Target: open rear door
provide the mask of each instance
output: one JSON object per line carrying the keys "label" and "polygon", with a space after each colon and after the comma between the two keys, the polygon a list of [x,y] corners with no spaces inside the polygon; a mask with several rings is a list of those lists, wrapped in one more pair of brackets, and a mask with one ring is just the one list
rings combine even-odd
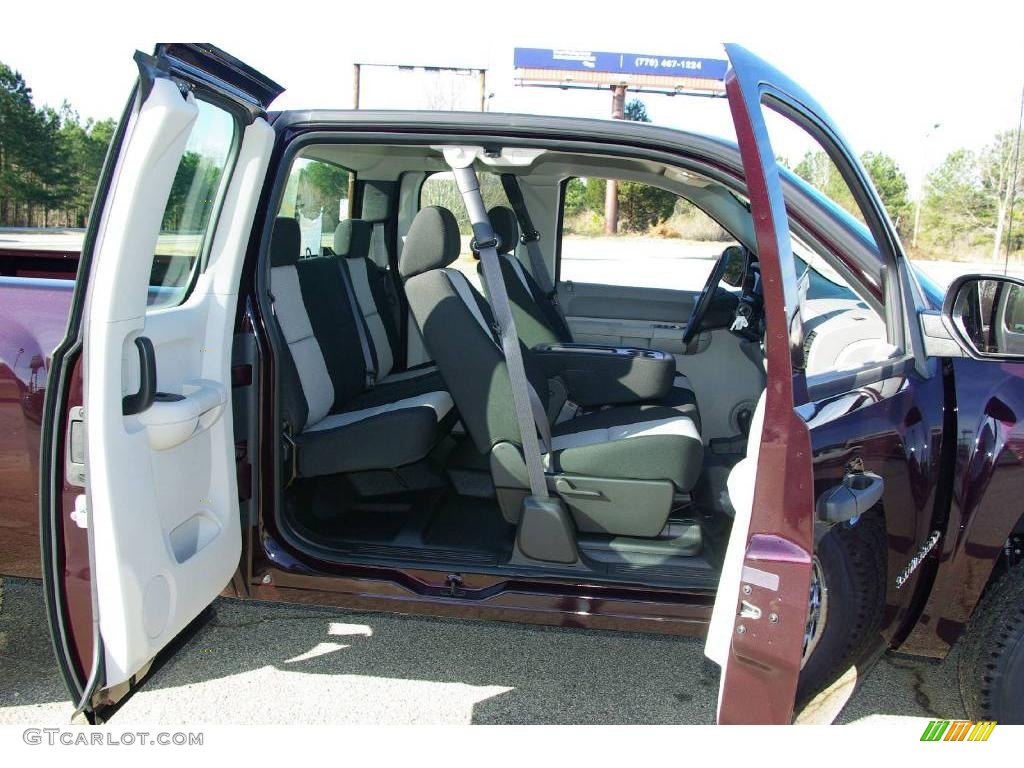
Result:
{"label": "open rear door", "polygon": [[756,419],[750,434],[751,449],[738,470],[754,488],[746,503],[734,499],[736,511],[706,645],[706,655],[722,667],[718,717],[719,723],[786,723],[791,722],[805,634],[813,547],[813,482],[811,445],[807,427],[793,408],[804,380],[799,373],[803,339],[799,309],[799,295],[783,191],[763,112],[766,105],[798,111],[813,103],[786,78],[740,46],[727,45],[731,67],[726,76],[726,88],[745,173],[761,269],[766,315],[767,388],[758,411],[764,414],[759,446]]}
{"label": "open rear door", "polygon": [[75,704],[91,718],[127,693],[157,654],[223,590],[238,566],[241,550],[231,411],[230,358],[241,269],[274,138],[264,110],[282,88],[209,44],[162,44],[153,56],[136,54],[140,77],[107,160],[82,253],[67,337],[54,355],[47,392],[41,452],[41,521],[44,582],[56,654]]}

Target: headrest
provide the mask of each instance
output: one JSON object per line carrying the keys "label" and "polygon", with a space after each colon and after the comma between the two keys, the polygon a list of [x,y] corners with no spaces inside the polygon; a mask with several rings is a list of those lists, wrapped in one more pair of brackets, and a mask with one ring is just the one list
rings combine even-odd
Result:
{"label": "headrest", "polygon": [[299,260],[301,245],[301,235],[298,221],[294,218],[286,217],[278,217],[275,221],[270,244],[270,258],[272,267],[287,266],[294,265]]}
{"label": "headrest", "polygon": [[347,219],[339,222],[335,230],[333,249],[336,255],[349,258],[368,258],[373,230],[372,223],[359,219]]}
{"label": "headrest", "polygon": [[419,211],[412,223],[406,237],[399,262],[399,271],[403,280],[432,270],[444,268],[457,259],[461,250],[461,240],[457,222],[453,213],[448,209],[437,206],[430,206]]}
{"label": "headrest", "polygon": [[487,212],[494,232],[499,240],[498,249],[500,253],[512,253],[519,243],[519,225],[513,210],[505,206],[495,206]]}

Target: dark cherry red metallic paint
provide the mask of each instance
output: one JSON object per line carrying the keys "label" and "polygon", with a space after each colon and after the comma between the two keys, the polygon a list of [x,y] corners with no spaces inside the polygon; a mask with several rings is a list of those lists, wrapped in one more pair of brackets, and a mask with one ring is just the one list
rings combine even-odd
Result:
{"label": "dark cherry red metallic paint", "polygon": [[0,277],[0,490],[0,574],[38,578],[40,574],[38,474],[40,423],[51,352],[63,339],[74,282],[67,280],[39,279],[18,270],[7,277]]}
{"label": "dark cherry red metallic paint", "polygon": [[[74,284],[72,280],[35,277],[37,273],[58,274],[51,264],[37,269],[17,269],[15,278],[0,278],[0,306],[3,316],[0,325],[0,489],[0,574],[40,578],[39,487],[40,425],[51,352],[63,338]],[[63,484],[63,515],[56,522],[62,545],[59,567],[64,583],[64,614],[80,675],[87,675],[92,659],[92,603],[87,531],[71,523],[75,495],[84,491]],[[80,361],[76,362],[68,396],[69,407],[83,404]],[[74,270],[77,260],[68,259],[60,263]],[[21,265],[31,262],[28,254],[20,252]]]}
{"label": "dark cherry red metallic paint", "polygon": [[902,648],[908,652],[943,658],[959,637],[991,575],[993,567],[1015,525],[1021,522],[1024,504],[1024,364],[982,362],[965,359],[951,360],[955,387],[958,432],[956,436],[949,521],[942,544],[933,584],[917,623],[911,628]]}
{"label": "dark cherry red metallic paint", "polygon": [[[721,687],[718,716],[719,723],[789,723],[792,717],[801,660],[813,550],[813,507],[810,440],[807,426],[793,409],[798,376],[792,365],[802,346],[798,299],[785,206],[774,157],[770,156],[760,112],[760,85],[734,60],[726,79],[726,89],[739,144],[753,216],[765,305],[765,353],[767,369],[765,409],[751,519],[743,567],[777,576],[777,588],[771,589],[756,580],[742,579],[750,591],[743,599],[760,609],[760,618],[750,619],[737,615],[733,623],[732,641]],[[719,596],[738,606],[739,594]]]}
{"label": "dark cherry red metallic paint", "polygon": [[[806,521],[807,479],[799,476],[808,451],[813,455],[813,496],[839,480],[851,458],[861,458],[869,469],[886,473],[885,506],[889,553],[887,605],[882,641],[912,652],[942,657],[961,632],[1022,509],[1024,442],[1019,424],[1024,407],[1024,364],[996,364],[954,359],[952,365],[958,425],[952,467],[944,463],[943,424],[951,398],[942,385],[953,380],[939,372],[926,379],[909,374],[893,394],[870,393],[846,414],[808,432],[801,420],[771,408],[766,421],[766,440],[757,499],[777,506],[782,536],[752,529],[746,564],[774,571],[784,583],[799,585],[782,602],[770,595],[754,595],[786,617],[776,625],[756,628],[734,638],[732,682],[744,689],[746,702],[724,703],[723,720],[783,721],[789,714],[772,703],[784,697],[763,700],[749,691],[793,679],[793,654],[784,654],[764,665],[763,643],[758,646],[759,664],[746,664],[748,645],[765,639],[781,648],[794,648],[795,614],[802,610],[810,543]],[[240,446],[239,456],[255,477],[256,522],[245,526],[240,571],[225,594],[365,609],[686,635],[703,635],[713,602],[713,595],[465,573],[454,592],[448,584],[448,571],[325,564],[288,549],[274,523],[273,440],[262,439],[260,447]],[[0,282],[0,468],[1,574],[39,576],[37,501],[38,417],[45,377],[46,351],[54,348],[63,334],[71,285],[30,289],[21,280],[10,289]],[[88,562],[84,531],[67,523],[74,490],[66,488],[62,533],[66,551],[63,570],[75,610],[68,614],[81,672],[91,655],[91,624]],[[942,521],[948,505],[949,525],[938,552],[898,591],[894,581],[935,523]],[[252,377],[259,388],[263,435],[274,434],[271,361],[263,354],[264,365]],[[238,331],[254,333],[267,350],[265,333],[257,318],[251,327],[243,315]],[[773,349],[789,354],[788,343],[769,344],[769,367],[787,366]],[[946,505],[937,491],[949,483],[952,497]],[[32,359],[39,354],[45,365],[33,376]],[[771,326],[768,332],[789,335],[787,327]],[[80,402],[80,370],[75,379]]]}

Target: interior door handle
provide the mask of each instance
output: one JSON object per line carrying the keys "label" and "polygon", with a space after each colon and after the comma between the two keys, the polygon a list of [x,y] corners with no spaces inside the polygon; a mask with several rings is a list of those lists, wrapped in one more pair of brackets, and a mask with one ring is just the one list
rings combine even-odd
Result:
{"label": "interior door handle", "polygon": [[152,405],[157,392],[157,379],[155,351],[151,340],[145,336],[137,336],[134,341],[139,354],[140,362],[140,384],[137,392],[123,397],[122,404],[123,415],[136,415],[146,410]]}
{"label": "interior door handle", "polygon": [[829,489],[820,496],[816,503],[816,510],[819,519],[825,522],[835,523],[853,520],[865,513],[881,500],[884,489],[884,481],[882,477],[870,472],[851,472],[844,477],[842,483]]}

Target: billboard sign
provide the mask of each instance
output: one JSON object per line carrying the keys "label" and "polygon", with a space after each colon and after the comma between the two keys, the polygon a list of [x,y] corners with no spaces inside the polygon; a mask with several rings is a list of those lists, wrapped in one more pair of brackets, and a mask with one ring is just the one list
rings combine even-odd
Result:
{"label": "billboard sign", "polygon": [[728,64],[725,60],[680,56],[670,56],[649,54],[619,53],[564,49],[514,48],[514,65],[516,69],[525,70],[559,71],[569,73],[605,73],[629,76],[653,76],[659,78],[675,77],[693,79],[723,81]]}

